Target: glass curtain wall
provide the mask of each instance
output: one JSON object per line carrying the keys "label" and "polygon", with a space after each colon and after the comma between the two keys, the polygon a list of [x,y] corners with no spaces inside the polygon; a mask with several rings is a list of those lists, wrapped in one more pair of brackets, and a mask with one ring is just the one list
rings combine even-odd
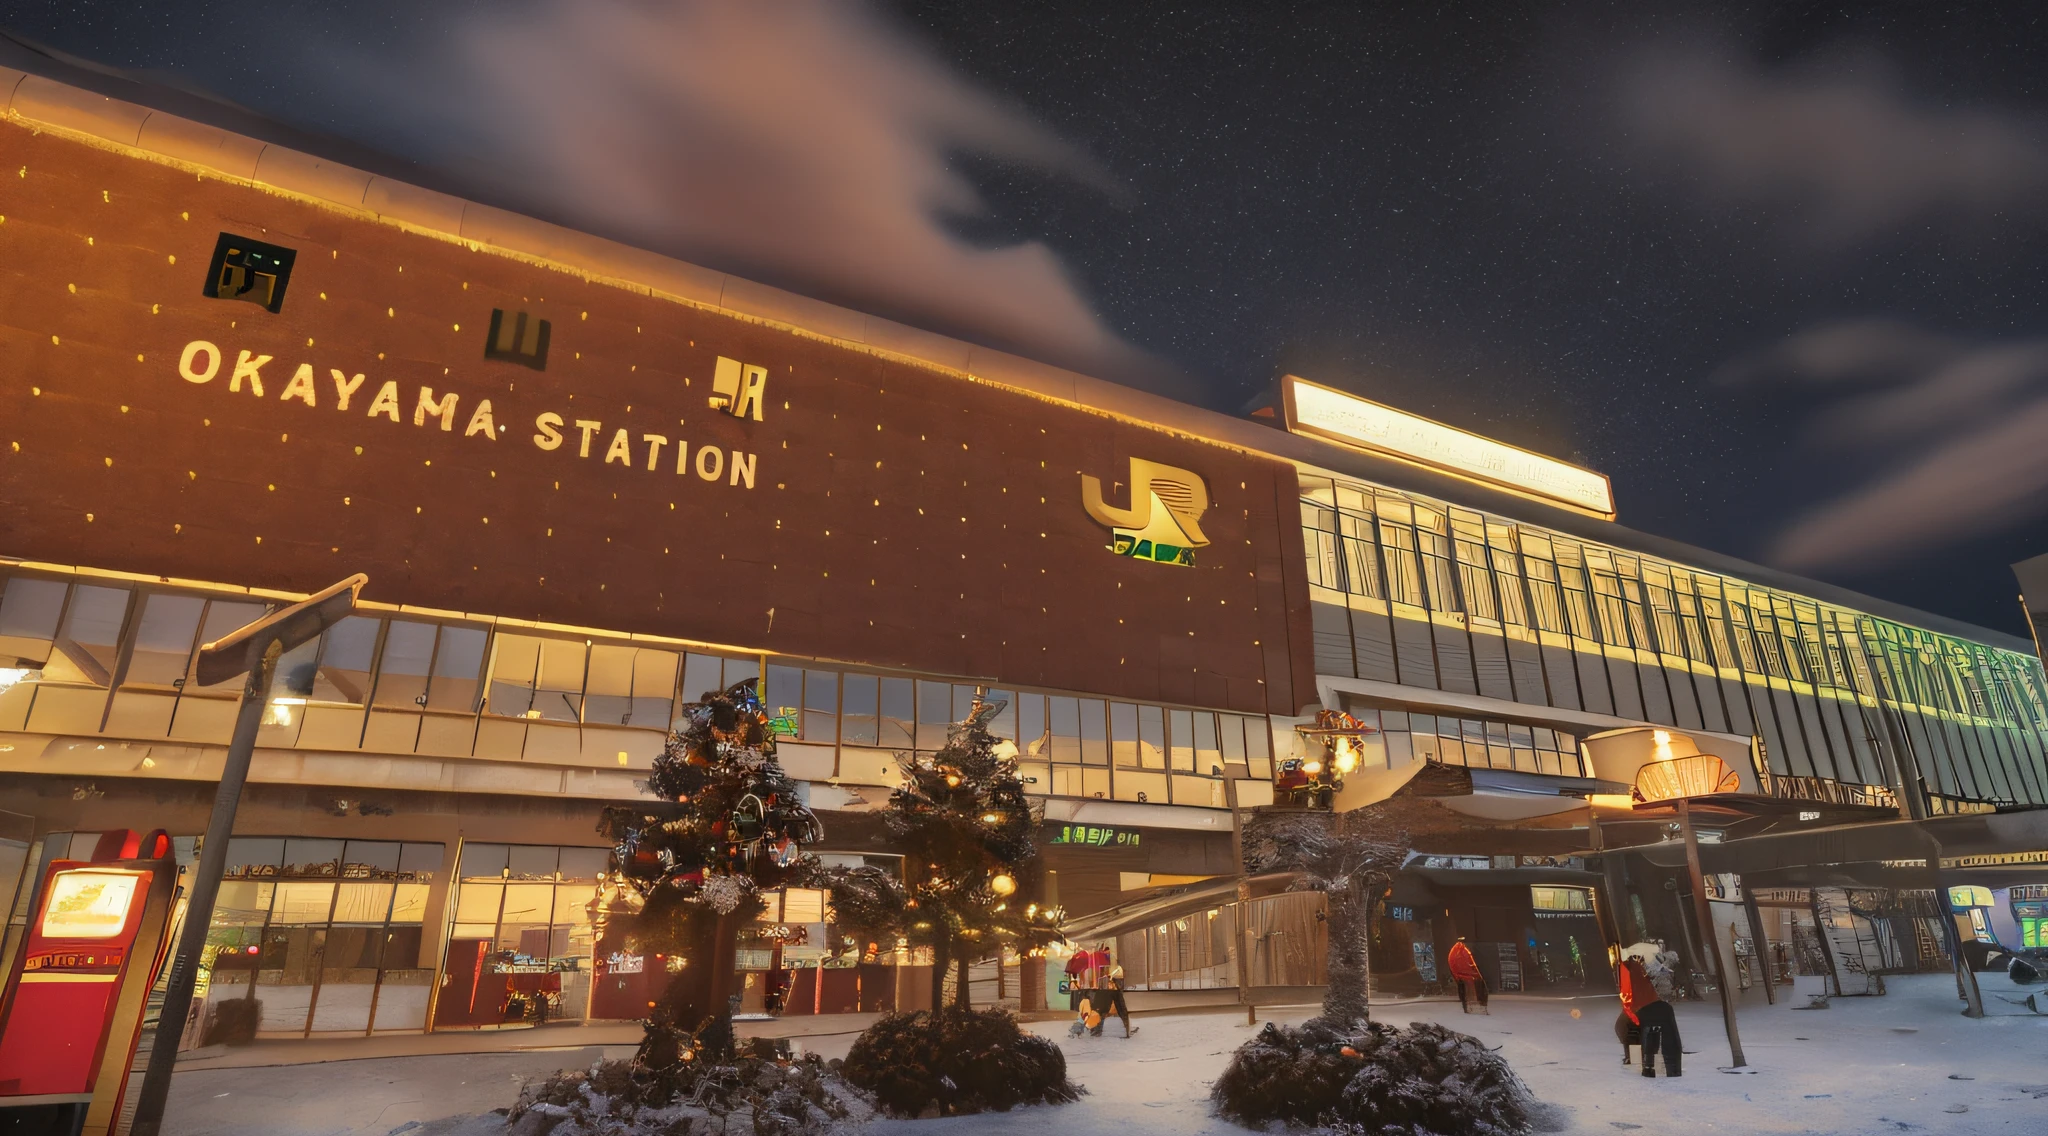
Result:
{"label": "glass curtain wall", "polygon": [[467,843],[462,846],[456,883],[457,891],[434,1020],[435,1028],[496,1026],[584,1018],[589,1011],[594,939],[591,907],[611,850],[603,848]]}
{"label": "glass curtain wall", "polygon": [[1798,797],[1881,800],[1897,780],[1886,765],[1891,752],[1931,813],[2048,802],[2048,690],[2038,658],[1920,629],[1528,526],[1377,488],[1304,477],[1301,509],[1319,673],[1370,679],[1758,738],[1769,789]]}
{"label": "glass curtain wall", "polygon": [[[444,622],[364,614],[350,617],[285,657],[259,743],[268,746],[475,757],[579,765],[651,761],[681,704],[764,673],[761,659],[496,630],[486,622]],[[196,646],[262,614],[261,604],[16,574],[0,577],[0,666],[24,675],[0,692],[0,729],[225,742],[240,689],[234,682],[203,689],[189,675]],[[1266,718],[1050,692],[999,690],[990,695],[1007,702],[994,730],[1017,744],[1029,791],[1042,795],[1223,807],[1222,768],[1242,762],[1258,777],[1270,776],[1270,729]],[[827,669],[776,658],[765,667],[764,699],[789,742],[839,749],[838,775],[892,779],[896,753],[936,751],[971,705],[975,686],[939,679]],[[1446,538],[1432,544],[1434,589],[1455,588]],[[1376,543],[1369,531],[1344,545],[1361,581]],[[1424,603],[1418,559],[1394,586]],[[1476,588],[1471,546],[1458,567]],[[1500,671],[1500,657],[1481,644],[1487,667]],[[1519,600],[1502,600],[1502,610],[1521,619]],[[1431,610],[1456,610],[1440,596]]]}
{"label": "glass curtain wall", "polygon": [[443,844],[271,837],[234,837],[205,949],[209,1003],[252,995],[260,1005],[258,1032],[275,1035],[419,1031],[424,1028],[433,972],[422,965],[428,896],[443,865]]}

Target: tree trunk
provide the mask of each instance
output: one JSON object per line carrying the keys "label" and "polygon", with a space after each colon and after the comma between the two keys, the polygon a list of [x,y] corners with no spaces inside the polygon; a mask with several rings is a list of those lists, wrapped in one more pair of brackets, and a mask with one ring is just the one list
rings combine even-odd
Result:
{"label": "tree trunk", "polygon": [[931,974],[931,991],[930,1008],[935,1013],[944,1008],[944,981],[951,964],[950,944],[943,936],[936,940],[933,949],[933,962]]}
{"label": "tree trunk", "polygon": [[970,959],[963,957],[958,960],[958,972],[955,996],[955,1006],[963,1010],[971,1008],[969,974],[970,966]]}
{"label": "tree trunk", "polygon": [[1369,1022],[1369,906],[1360,887],[1353,885],[1327,892],[1328,960],[1328,979],[1321,1017],[1325,1022],[1347,1032]]}

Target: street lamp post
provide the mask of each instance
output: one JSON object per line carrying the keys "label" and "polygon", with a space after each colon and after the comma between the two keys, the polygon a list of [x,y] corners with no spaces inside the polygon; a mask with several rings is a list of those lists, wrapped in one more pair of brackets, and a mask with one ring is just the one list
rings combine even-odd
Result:
{"label": "street lamp post", "polygon": [[278,659],[286,652],[314,638],[351,612],[367,577],[358,573],[305,600],[268,615],[201,649],[196,666],[196,681],[210,686],[246,672],[246,683],[171,968],[167,988],[130,1132],[135,1136],[159,1136],[170,1079],[194,993],[197,969],[208,933],[241,794],[244,787]]}

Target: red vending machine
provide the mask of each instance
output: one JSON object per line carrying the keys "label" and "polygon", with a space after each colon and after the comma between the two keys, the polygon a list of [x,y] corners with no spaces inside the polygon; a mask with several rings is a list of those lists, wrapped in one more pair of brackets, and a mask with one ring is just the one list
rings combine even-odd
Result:
{"label": "red vending machine", "polygon": [[163,960],[166,924],[176,895],[177,869],[170,838],[160,831],[143,838],[132,832],[107,833],[90,861],[53,861],[41,883],[25,942],[8,977],[0,1009],[0,1122],[28,1123],[27,1131],[112,1136],[152,986]]}

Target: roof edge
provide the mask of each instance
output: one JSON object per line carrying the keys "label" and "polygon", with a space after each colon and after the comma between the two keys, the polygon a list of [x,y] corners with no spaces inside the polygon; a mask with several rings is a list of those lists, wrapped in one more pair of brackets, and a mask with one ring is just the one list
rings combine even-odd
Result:
{"label": "roof edge", "polygon": [[[290,129],[218,100],[122,77],[2,35],[8,56],[70,73],[63,79],[0,65],[0,117],[89,139],[149,159],[206,170],[222,177],[376,219],[381,222],[746,319],[788,327],[792,331],[1260,456],[1288,462],[1307,473],[1366,480],[1489,512],[1993,647],[2033,655],[2031,640],[1763,566],[1334,443],[1293,433],[875,316],[431,188],[89,89],[78,80],[160,102],[209,108],[303,143],[361,152],[354,144]],[[365,151],[350,158],[389,170],[397,163]]]}

